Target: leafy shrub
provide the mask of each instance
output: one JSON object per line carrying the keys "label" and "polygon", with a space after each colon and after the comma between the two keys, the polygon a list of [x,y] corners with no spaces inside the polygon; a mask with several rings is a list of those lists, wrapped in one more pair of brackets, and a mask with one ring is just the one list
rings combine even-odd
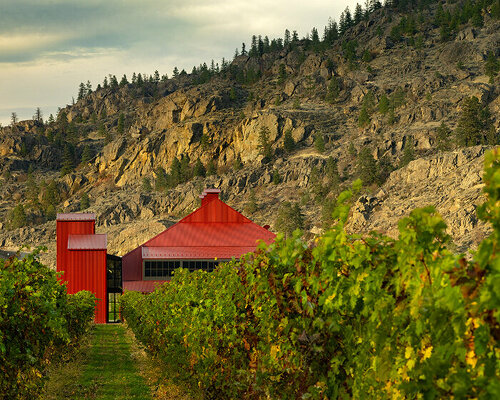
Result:
{"label": "leafy shrub", "polygon": [[77,339],[87,330],[93,318],[95,302],[95,296],[88,292],[67,296],[65,287],[57,279],[56,272],[41,264],[37,259],[38,250],[23,259],[15,258],[0,261],[0,392],[5,398],[12,399],[36,398],[43,384],[45,368],[55,356],[62,353],[68,344],[76,343]]}
{"label": "leafy shrub", "polygon": [[146,296],[128,292],[122,297],[123,315],[139,339],[154,353],[177,369],[180,377],[190,380],[205,391],[207,398],[359,398],[498,398],[500,391],[499,353],[500,291],[498,287],[500,280],[498,247],[500,238],[500,149],[486,155],[485,189],[488,199],[479,209],[479,217],[492,224],[493,233],[482,242],[471,262],[447,249],[446,225],[432,206],[416,210],[399,222],[399,239],[391,239],[375,233],[365,236],[347,234],[344,228],[349,213],[350,191],[340,194],[333,216],[336,226],[315,241],[314,247],[309,247],[301,240],[299,231],[286,241],[281,234],[271,246],[260,244],[256,252],[218,267],[213,273],[177,271],[172,281]]}

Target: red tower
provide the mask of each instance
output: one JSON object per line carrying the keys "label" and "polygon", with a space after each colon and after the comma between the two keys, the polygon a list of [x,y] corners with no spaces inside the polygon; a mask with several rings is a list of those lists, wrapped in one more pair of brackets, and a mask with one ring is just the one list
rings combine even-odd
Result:
{"label": "red tower", "polygon": [[106,298],[107,294],[106,279],[107,239],[106,235],[95,235],[95,214],[91,213],[57,214],[57,271],[62,273],[61,280],[67,283],[67,293],[72,294],[82,290],[87,290],[93,292],[97,298],[95,316],[95,323],[106,323]]}

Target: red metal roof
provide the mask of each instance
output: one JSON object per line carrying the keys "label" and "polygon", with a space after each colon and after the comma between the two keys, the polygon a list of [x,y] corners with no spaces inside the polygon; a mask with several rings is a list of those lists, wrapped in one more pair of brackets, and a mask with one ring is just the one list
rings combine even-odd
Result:
{"label": "red metal roof", "polygon": [[95,213],[58,213],[57,216],[56,220],[59,221],[95,221],[96,217]]}
{"label": "red metal roof", "polygon": [[83,235],[68,235],[68,250],[107,250],[107,234],[85,234]]}
{"label": "red metal roof", "polygon": [[271,232],[253,223],[197,223],[181,222],[171,227],[158,236],[152,239],[145,244],[146,247],[166,247],[170,248],[175,247],[204,247],[208,246],[219,247],[256,247],[258,240],[263,240],[269,243],[274,239],[275,235]]}
{"label": "red metal roof", "polygon": [[126,291],[136,291],[146,293],[152,292],[156,289],[154,288],[166,282],[164,281],[123,281],[123,290]]}
{"label": "red metal roof", "polygon": [[270,243],[274,240],[275,234],[253,222],[217,198],[215,198],[177,223],[144,244],[142,251],[142,258],[178,258],[189,259],[217,258],[226,259],[234,257],[238,258],[242,255],[255,250],[259,240]]}
{"label": "red metal roof", "polygon": [[275,234],[253,222],[223,202],[218,197],[219,189],[208,189],[203,193],[202,206],[174,225],[122,257],[122,270],[125,290],[133,290],[145,292],[153,290],[151,281],[142,281],[143,267],[143,260],[150,259],[212,259],[227,260],[233,257],[238,258],[249,252],[255,251],[259,241],[263,241],[269,244],[275,240]]}
{"label": "red metal roof", "polygon": [[217,246],[207,246],[203,247],[142,247],[142,258],[145,259],[219,259],[231,259],[232,257],[239,258],[243,255],[250,252],[255,251],[255,246],[245,247]]}

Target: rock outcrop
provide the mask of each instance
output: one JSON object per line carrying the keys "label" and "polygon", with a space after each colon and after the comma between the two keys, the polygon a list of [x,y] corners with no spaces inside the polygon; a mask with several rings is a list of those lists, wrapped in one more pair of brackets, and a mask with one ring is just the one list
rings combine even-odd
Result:
{"label": "rock outcrop", "polygon": [[[424,23],[421,46],[414,45],[407,38],[398,42],[391,37],[391,31],[401,17],[379,11],[346,32],[344,41],[357,40],[354,60],[348,60],[340,40],[324,51],[315,52],[302,41],[292,48],[264,54],[259,57],[237,56],[226,70],[201,83],[199,76],[183,74],[173,79],[96,90],[61,112],[67,117],[49,125],[25,120],[12,127],[0,128],[0,248],[13,249],[24,243],[43,244],[49,247],[48,263],[54,264],[55,223],[43,221],[55,211],[71,212],[80,210],[80,199],[85,192],[90,198],[90,210],[98,214],[98,231],[109,234],[109,252],[122,255],[195,208],[201,191],[206,187],[219,187],[230,205],[244,213],[252,191],[257,199],[258,209],[249,216],[258,223],[274,226],[278,209],[283,201],[299,201],[305,218],[306,237],[322,231],[322,206],[357,176],[359,149],[369,147],[376,162],[398,166],[405,151],[413,144],[416,159],[403,168],[395,170],[380,188],[365,191],[353,207],[351,229],[359,231],[377,230],[392,236],[397,235],[397,220],[415,208],[433,204],[445,219],[458,250],[462,251],[475,245],[488,231],[477,219],[474,208],[481,202],[481,176],[484,147],[457,148],[452,135],[447,139],[451,152],[438,152],[437,129],[443,122],[454,132],[466,98],[474,96],[490,111],[493,133],[500,129],[499,77],[492,81],[484,73],[484,60],[490,50],[498,56],[500,22],[487,17],[482,28],[463,26],[454,40],[442,42],[437,28]],[[198,177],[167,190],[147,192],[143,186],[145,178],[154,188],[161,168],[168,173],[173,160],[188,158],[192,166],[198,158],[206,166],[213,165],[218,172],[205,178]],[[46,189],[48,181],[55,181],[57,202],[48,213],[40,204],[48,201],[42,192],[30,197],[27,172],[32,170],[35,181]],[[7,231],[7,213],[22,202],[27,210],[28,227]],[[340,186],[317,191],[326,181],[323,176],[330,157],[337,163]],[[60,169],[65,146],[73,151],[75,170],[61,178]],[[272,160],[263,159],[261,132],[267,132],[273,155]],[[287,131],[294,138],[295,149],[288,153],[283,146]],[[381,111],[377,105],[386,96],[390,98],[391,110]],[[368,123],[359,124],[361,109],[369,110]],[[80,163],[85,149],[86,161]],[[236,161],[244,163],[235,170]]]}

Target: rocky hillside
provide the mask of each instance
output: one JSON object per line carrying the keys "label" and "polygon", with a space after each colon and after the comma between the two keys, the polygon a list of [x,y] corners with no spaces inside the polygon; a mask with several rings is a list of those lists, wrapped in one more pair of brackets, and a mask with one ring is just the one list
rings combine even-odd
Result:
{"label": "rocky hillside", "polygon": [[[337,193],[360,175],[368,184],[353,210],[352,229],[365,231],[373,229],[395,235],[398,219],[416,207],[434,203],[446,220],[459,251],[472,247],[484,236],[486,227],[478,225],[474,210],[481,199],[481,167],[485,148],[497,144],[500,120],[499,76],[490,70],[500,53],[500,23],[491,4],[481,11],[482,23],[462,22],[445,38],[436,17],[443,9],[435,2],[426,9],[408,14],[386,7],[373,11],[368,18],[346,29],[342,36],[330,44],[303,39],[276,50],[254,55],[240,55],[201,83],[202,69],[168,79],[110,85],[88,93],[73,105],[63,108],[53,123],[26,121],[0,130],[0,167],[2,171],[0,199],[0,249],[13,249],[24,243],[48,245],[47,262],[54,264],[55,232],[54,212],[80,211],[87,195],[90,203],[87,211],[97,212],[99,233],[109,233],[110,252],[122,255],[197,207],[198,196],[205,187],[221,187],[224,201],[261,224],[268,224],[276,231],[276,218],[284,201],[298,202],[302,211],[306,236],[311,237],[329,224],[328,212]],[[473,134],[466,130],[470,114],[482,124]],[[174,180],[173,160],[184,162],[181,179]],[[461,1],[444,3],[444,12],[456,13]],[[192,170],[198,158],[207,170],[207,176]],[[408,21],[414,14],[419,21],[413,28]],[[294,146],[284,145],[291,135]],[[22,203],[25,210],[13,212]]]}

